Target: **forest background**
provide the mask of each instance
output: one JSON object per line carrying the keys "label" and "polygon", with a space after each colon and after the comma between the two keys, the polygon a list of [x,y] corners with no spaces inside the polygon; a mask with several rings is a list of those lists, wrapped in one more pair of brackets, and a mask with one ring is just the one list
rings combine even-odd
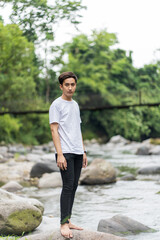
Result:
{"label": "forest background", "polygon": [[[116,34],[108,32],[106,29],[100,30],[93,30],[91,35],[80,34],[76,36],[69,42],[67,42],[61,46],[56,46],[54,41],[55,37],[54,26],[62,20],[69,21],[77,27],[80,22],[81,16],[81,10],[85,8],[80,0],[73,1],[65,0],[54,1],[54,5],[49,5],[46,0],[5,0],[0,2],[1,11],[5,5],[9,4],[13,7],[10,17],[12,24],[6,24],[0,16],[0,112],[7,111],[48,110],[50,105],[55,98],[59,97],[61,93],[57,79],[60,72],[67,71],[73,71],[78,77],[77,89],[74,98],[79,104],[81,109],[82,129],[84,139],[100,138],[106,141],[114,135],[119,134],[128,139],[132,140],[139,141],[152,137],[156,138],[160,136],[160,107],[132,107],[125,109],[99,110],[95,111],[83,110],[86,106],[89,108],[97,108],[106,106],[129,105],[141,103],[151,103],[160,102],[160,61],[137,68],[133,66],[132,51],[128,52],[122,49],[115,47],[118,40]],[[26,144],[42,144],[51,140],[48,113],[46,114],[36,114],[18,115],[10,114],[0,115],[0,142],[9,143],[20,142]]]}

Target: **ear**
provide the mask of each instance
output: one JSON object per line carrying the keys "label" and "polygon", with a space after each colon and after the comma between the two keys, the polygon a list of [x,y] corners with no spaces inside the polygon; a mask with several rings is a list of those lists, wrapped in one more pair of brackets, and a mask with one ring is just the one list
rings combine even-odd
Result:
{"label": "ear", "polygon": [[63,85],[61,83],[59,86],[62,91],[63,89]]}

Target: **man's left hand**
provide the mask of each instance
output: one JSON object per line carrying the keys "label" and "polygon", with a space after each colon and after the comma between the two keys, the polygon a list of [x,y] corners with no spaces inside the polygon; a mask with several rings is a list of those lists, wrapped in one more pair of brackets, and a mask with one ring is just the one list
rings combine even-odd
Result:
{"label": "man's left hand", "polygon": [[83,166],[81,167],[86,168],[88,163],[87,157],[85,152],[83,155]]}

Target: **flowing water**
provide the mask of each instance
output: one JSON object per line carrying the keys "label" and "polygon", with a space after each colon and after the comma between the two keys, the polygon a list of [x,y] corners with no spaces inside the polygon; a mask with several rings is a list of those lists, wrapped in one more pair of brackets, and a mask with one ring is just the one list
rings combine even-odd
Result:
{"label": "flowing water", "polygon": [[[73,215],[72,220],[85,228],[93,230],[97,230],[97,227],[100,220],[110,218],[118,214],[121,214],[134,219],[158,231],[154,233],[142,233],[135,235],[126,236],[127,239],[132,240],[160,240],[160,194],[156,194],[160,191],[160,175],[155,176],[138,176],[136,181],[122,181],[120,180],[115,183],[106,185],[80,186],[78,188],[73,209]],[[131,144],[128,148],[121,146],[117,148],[107,148],[106,145],[101,145],[95,144],[88,147],[88,160],[91,161],[98,157],[105,159],[111,163],[115,168],[123,166],[134,169],[146,166],[155,166],[159,165],[160,157],[158,156],[138,156],[133,153]],[[38,189],[33,187],[31,188],[25,188],[24,192],[26,196],[37,198],[44,203],[45,210],[44,215],[46,216],[53,215],[53,219],[55,226],[59,227],[59,198],[61,190],[60,188],[50,189]]]}

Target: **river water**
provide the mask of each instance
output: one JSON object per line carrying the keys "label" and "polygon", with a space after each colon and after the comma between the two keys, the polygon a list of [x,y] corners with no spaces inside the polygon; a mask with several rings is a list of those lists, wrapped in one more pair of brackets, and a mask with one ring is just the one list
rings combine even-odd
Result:
{"label": "river water", "polygon": [[[160,194],[156,193],[160,191],[160,175],[158,176],[137,176],[137,181],[126,181],[118,180],[115,184],[87,186],[79,186],[76,195],[73,211],[73,216],[72,218],[73,222],[85,228],[93,230],[97,230],[97,227],[100,220],[110,218],[118,214],[121,214],[136,220],[158,231],[154,233],[143,233],[135,235],[125,236],[129,240],[160,240]],[[160,157],[155,155],[147,156],[141,156],[135,155],[135,145],[132,150],[132,145],[113,147],[114,146],[108,147],[105,145],[94,144],[88,146],[88,160],[91,161],[97,157],[105,159],[111,163],[115,168],[124,166],[130,168],[142,168],[140,167],[159,165]],[[59,227],[59,198],[61,190],[60,188],[50,189],[38,189],[34,187],[30,188],[24,188],[24,194],[28,197],[33,197],[38,199],[44,203],[45,210],[44,213],[45,216],[53,216],[52,221],[53,219],[54,226]]]}

